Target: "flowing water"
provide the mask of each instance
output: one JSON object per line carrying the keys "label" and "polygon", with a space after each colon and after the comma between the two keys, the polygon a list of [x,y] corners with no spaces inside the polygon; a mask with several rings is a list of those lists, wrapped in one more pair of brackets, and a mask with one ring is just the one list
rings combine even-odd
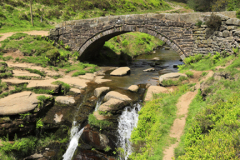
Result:
{"label": "flowing water", "polygon": [[[131,70],[131,74],[130,75],[118,77],[119,76],[110,76],[110,72],[108,72],[104,78],[113,80],[106,85],[112,86],[116,86],[118,87],[127,89],[130,85],[139,84],[144,84],[148,83],[153,85],[157,85],[158,82],[152,78],[158,79],[157,78],[161,75],[167,73],[174,72],[178,72],[177,68],[174,68],[173,65],[179,65],[184,63],[178,60],[180,60],[179,54],[172,50],[169,50],[160,49],[156,50],[156,53],[150,54],[144,54],[137,57],[137,59],[132,62],[129,66]],[[150,68],[155,68],[155,71],[151,72],[144,72],[143,70],[147,69]],[[157,57],[161,60],[155,61],[151,60],[155,57]],[[158,63],[159,64],[154,67],[150,66],[154,63]]]}
{"label": "flowing water", "polygon": [[[110,76],[109,72],[107,72],[104,78],[113,80],[105,85],[112,87],[127,89],[130,85],[139,84],[144,84],[148,83],[153,85],[157,85],[158,81],[156,80],[160,75],[171,72],[177,72],[178,70],[172,66],[175,65],[184,64],[178,59],[180,59],[179,55],[175,51],[169,50],[159,49],[153,54],[149,55],[147,54],[139,56],[136,60],[132,62],[129,66],[131,69],[131,74],[126,76],[119,77],[115,76]],[[136,103],[132,107],[130,106],[125,107],[125,108],[118,120],[119,124],[117,129],[118,137],[117,147],[120,147],[124,149],[124,153],[118,157],[122,160],[127,160],[129,155],[132,153],[132,146],[130,140],[132,130],[137,126],[138,118],[138,112],[141,108],[141,104]],[[74,119],[71,131],[71,140],[67,150],[63,156],[63,160],[71,160],[78,145],[79,138],[80,138],[83,132],[83,129],[79,130],[81,126],[77,124]],[[96,112],[100,106],[102,102],[103,96],[97,100],[95,108]],[[150,72],[142,72],[146,69],[154,67],[156,71]],[[160,59],[156,61],[151,60],[155,57],[157,57]]]}
{"label": "flowing water", "polygon": [[124,149],[124,153],[118,157],[122,160],[127,160],[128,156],[132,153],[132,146],[130,140],[132,130],[137,126],[138,118],[138,111],[140,111],[141,107],[141,105],[137,103],[132,107],[125,107],[124,111],[123,111],[121,116],[119,118],[118,130],[117,131],[119,135],[118,146]]}

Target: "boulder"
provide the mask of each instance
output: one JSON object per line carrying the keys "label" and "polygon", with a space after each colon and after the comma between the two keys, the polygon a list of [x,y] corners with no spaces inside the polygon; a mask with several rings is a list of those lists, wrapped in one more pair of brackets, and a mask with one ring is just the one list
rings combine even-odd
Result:
{"label": "boulder", "polygon": [[240,20],[237,18],[231,18],[227,20],[226,23],[226,24],[231,25],[235,25],[240,26]]}
{"label": "boulder", "polygon": [[96,88],[94,91],[94,96],[98,97],[96,98],[100,97],[101,94],[110,90],[110,87],[99,87],[101,88]]}
{"label": "boulder", "polygon": [[115,91],[111,91],[107,93],[104,98],[104,101],[107,101],[112,98],[117,99],[124,101],[131,101],[131,99],[127,96],[122,94]]}
{"label": "boulder", "polygon": [[92,81],[90,80],[94,80],[95,76],[95,74],[91,73],[85,73],[87,74],[78,76],[79,78],[88,80]]}
{"label": "boulder", "polygon": [[96,82],[94,83],[100,84],[105,82],[109,82],[113,80],[105,79],[102,78],[105,76],[97,76],[94,81]]}
{"label": "boulder", "polygon": [[35,77],[41,78],[41,76],[39,74],[31,73],[27,71],[19,70],[13,70],[14,77],[15,76],[22,76]]}
{"label": "boulder", "polygon": [[155,69],[154,68],[151,68],[143,70],[145,72],[155,71]]}
{"label": "boulder", "polygon": [[[111,140],[117,138],[112,136],[114,135],[110,135],[104,134],[92,129],[90,126],[91,125],[88,125],[84,127],[84,130],[82,134],[81,138],[83,141],[85,143],[92,146],[92,147],[100,150],[104,150],[107,146],[111,148],[109,149],[114,149],[116,147],[114,142]],[[95,152],[94,155],[96,154]]]}
{"label": "boulder", "polygon": [[52,97],[52,95],[42,94],[37,94],[33,93],[30,91],[23,91],[25,92],[16,93],[8,96],[4,98],[0,99],[0,115],[13,115],[20,114],[28,112],[32,110],[38,106],[39,101],[37,98],[38,96],[43,95],[47,97]]}
{"label": "boulder", "polygon": [[91,81],[85,79],[81,79],[77,77],[64,76],[66,77],[62,78],[60,78],[56,80],[61,81],[70,85],[74,87],[79,89],[83,89],[83,88],[87,87],[87,83]]}
{"label": "boulder", "polygon": [[130,68],[128,67],[122,67],[118,68],[111,72],[110,75],[115,76],[123,76],[129,74],[130,74]]}
{"label": "boulder", "polygon": [[78,94],[82,93],[81,92],[81,90],[76,88],[71,88],[70,91],[71,92]]}
{"label": "boulder", "polygon": [[139,88],[137,85],[132,85],[127,89],[133,92],[137,92]]}
{"label": "boulder", "polygon": [[230,19],[230,18],[224,15],[220,14],[215,14],[220,17],[222,21],[226,21],[226,20]]}
{"label": "boulder", "polygon": [[159,77],[159,83],[161,84],[163,80],[179,80],[177,79],[181,76],[188,77],[184,74],[180,73],[166,73],[168,74],[164,74]]}
{"label": "boulder", "polygon": [[123,109],[123,108],[131,102],[127,101],[123,101],[118,99],[112,98],[110,99],[106,102],[101,105],[98,110],[101,111],[105,111],[103,112],[108,111],[112,112],[110,111],[115,111]]}
{"label": "boulder", "polygon": [[150,101],[152,98],[154,93],[155,94],[162,93],[166,93],[169,91],[165,88],[160,86],[152,86],[148,87],[146,95],[144,100],[146,101]]}
{"label": "boulder", "polygon": [[223,32],[223,37],[228,37],[229,35],[229,31],[225,30]]}
{"label": "boulder", "polygon": [[57,96],[55,99],[56,102],[64,104],[74,104],[75,102],[74,98],[69,96]]}

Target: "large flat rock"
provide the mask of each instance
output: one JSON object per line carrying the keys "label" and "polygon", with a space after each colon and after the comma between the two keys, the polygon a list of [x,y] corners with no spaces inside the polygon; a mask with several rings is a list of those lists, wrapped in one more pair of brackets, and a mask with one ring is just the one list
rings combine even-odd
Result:
{"label": "large flat rock", "polygon": [[185,74],[181,73],[166,73],[168,74],[164,74],[159,77],[159,83],[161,84],[163,80],[178,80],[179,77],[184,76],[182,77],[187,77]]}
{"label": "large flat rock", "polygon": [[107,101],[111,99],[111,98],[118,99],[124,101],[131,101],[131,99],[127,96],[115,91],[111,91],[107,93],[104,98],[104,101]]}
{"label": "large flat rock", "polygon": [[128,67],[122,67],[118,68],[111,72],[110,75],[115,76],[122,76],[126,75],[130,73],[130,68]]}
{"label": "large flat rock", "polygon": [[27,84],[31,81],[29,80],[22,80],[15,78],[11,79],[2,79],[2,82],[5,82],[9,85],[14,85]]}
{"label": "large flat rock", "polygon": [[74,98],[70,96],[57,96],[55,99],[55,101],[63,104],[74,104],[75,102]]}
{"label": "large flat rock", "polygon": [[96,88],[94,91],[94,96],[98,97],[96,98],[100,97],[101,94],[110,90],[110,87],[98,87],[100,88]]}
{"label": "large flat rock", "polygon": [[25,113],[30,111],[34,109],[38,105],[39,101],[37,98],[37,97],[41,95],[45,95],[47,97],[52,97],[52,95],[42,94],[37,94],[33,93],[30,91],[25,91],[23,92],[22,92],[10,95],[4,98],[0,99],[0,115],[13,115]]}
{"label": "large flat rock", "polygon": [[41,78],[41,76],[39,74],[31,73],[27,71],[19,70],[13,70],[13,76],[22,76],[35,77]]}
{"label": "large flat rock", "polygon": [[51,83],[57,80],[53,79],[48,79],[46,80],[33,80],[29,81],[29,85],[28,83],[27,88],[31,88],[42,89],[51,90],[55,93],[59,93],[58,92],[60,86],[59,85],[55,85]]}
{"label": "large flat rock", "polygon": [[110,111],[115,111],[119,110],[123,108],[127,105],[128,105],[130,101],[124,101],[117,99],[112,98],[110,99],[106,102],[101,105],[98,110],[101,111],[108,111],[112,112]]}
{"label": "large flat rock", "polygon": [[67,77],[56,79],[59,81],[61,81],[70,85],[74,87],[79,89],[83,89],[83,88],[87,87],[87,83],[91,81],[90,80],[82,79],[81,79],[77,77],[71,77],[65,76]]}
{"label": "large flat rock", "polygon": [[168,91],[166,88],[158,86],[152,86],[148,87],[146,95],[144,100],[147,101],[148,101],[152,100],[153,96],[153,94],[163,93],[167,93]]}
{"label": "large flat rock", "polygon": [[112,80],[107,79],[103,79],[104,76],[97,76],[97,78],[96,76],[94,80],[95,82],[95,83],[99,84],[112,81]]}

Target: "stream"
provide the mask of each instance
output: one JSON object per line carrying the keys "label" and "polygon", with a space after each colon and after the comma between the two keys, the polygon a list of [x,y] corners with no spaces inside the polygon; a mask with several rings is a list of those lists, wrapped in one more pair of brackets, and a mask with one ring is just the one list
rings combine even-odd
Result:
{"label": "stream", "polygon": [[[179,65],[184,63],[180,61],[179,55],[175,51],[171,50],[166,50],[162,48],[155,51],[151,54],[146,54],[138,56],[129,66],[131,70],[130,75],[120,77],[116,76],[110,76],[111,71],[107,71],[105,77],[103,78],[113,80],[104,84],[104,86],[107,86],[116,90],[121,90],[121,92],[130,92],[126,89],[131,85],[146,84],[150,84],[156,86],[158,83],[158,79],[160,75],[167,73],[174,72],[178,72],[177,68],[173,67],[175,65]],[[132,153],[132,148],[130,140],[132,130],[137,126],[138,118],[138,111],[140,111],[141,107],[142,98],[138,98],[138,102],[137,102],[131,106],[126,106],[118,117],[117,119],[118,123],[118,126],[113,134],[117,135],[117,140],[113,141],[117,148],[125,150],[118,155],[117,159],[123,160],[127,160],[129,155]],[[72,124],[70,140],[67,150],[63,156],[63,160],[75,160],[108,159],[115,160],[116,156],[107,151],[103,152],[106,155],[111,156],[111,158],[107,158],[103,156],[100,158],[94,158],[94,153],[90,150],[76,149],[78,148],[80,139],[84,139],[82,135],[86,126],[80,126],[83,124],[77,124],[75,117]],[[103,95],[100,98],[96,100],[95,107],[93,111],[97,111],[101,104],[103,99]],[[155,68],[155,71],[147,72],[142,71],[149,68]],[[156,56],[160,60],[153,60]],[[81,104],[80,104],[78,109],[81,108]],[[96,154],[101,155],[98,151]]]}

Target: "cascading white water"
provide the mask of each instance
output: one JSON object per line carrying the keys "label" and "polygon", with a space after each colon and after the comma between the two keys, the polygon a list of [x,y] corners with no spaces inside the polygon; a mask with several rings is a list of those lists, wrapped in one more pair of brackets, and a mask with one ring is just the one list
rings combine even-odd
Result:
{"label": "cascading white water", "polygon": [[63,160],[71,160],[78,145],[78,141],[81,136],[83,132],[84,128],[83,128],[78,132],[77,133],[79,126],[80,128],[80,124],[78,127],[72,127],[71,132],[71,140],[70,142],[67,150],[63,156]]}
{"label": "cascading white water", "polygon": [[127,160],[128,156],[132,153],[132,148],[130,140],[132,130],[137,126],[138,118],[138,112],[141,108],[141,105],[139,104],[135,104],[133,108],[128,106],[129,107],[125,107],[124,111],[123,111],[121,116],[119,118],[118,130],[117,131],[119,135],[118,139],[118,147],[120,147],[124,149],[124,155],[120,156],[120,159],[123,160]]}
{"label": "cascading white water", "polygon": [[101,104],[103,98],[99,98],[96,104],[95,111],[97,111]]}

